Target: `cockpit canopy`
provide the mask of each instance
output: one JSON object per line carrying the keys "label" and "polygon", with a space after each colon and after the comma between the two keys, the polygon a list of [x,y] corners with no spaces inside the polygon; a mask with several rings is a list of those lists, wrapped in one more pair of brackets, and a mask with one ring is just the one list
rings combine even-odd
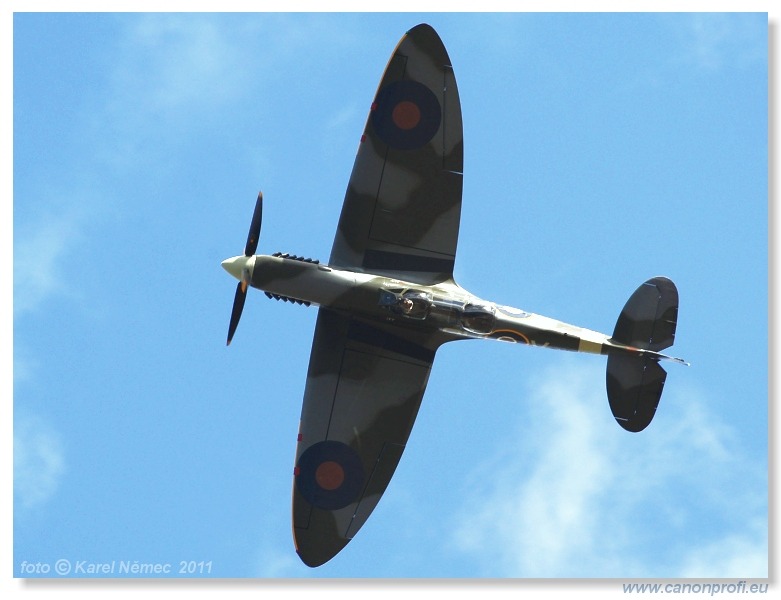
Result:
{"label": "cockpit canopy", "polygon": [[428,293],[412,291],[408,291],[404,293],[399,293],[388,290],[380,290],[380,296],[379,305],[389,308],[394,313],[399,314],[412,319],[423,320],[428,316],[432,303],[432,296]]}
{"label": "cockpit canopy", "polygon": [[393,313],[410,319],[425,320],[430,314],[436,316],[438,320],[448,323],[448,327],[456,326],[469,333],[480,335],[490,334],[495,328],[496,319],[495,309],[492,305],[473,303],[464,304],[458,301],[443,299],[435,299],[430,293],[406,289],[382,289],[380,292],[379,305]]}
{"label": "cockpit canopy", "polygon": [[464,329],[469,332],[479,334],[489,334],[494,330],[496,321],[495,310],[492,306],[476,304],[465,304],[461,318],[461,324]]}

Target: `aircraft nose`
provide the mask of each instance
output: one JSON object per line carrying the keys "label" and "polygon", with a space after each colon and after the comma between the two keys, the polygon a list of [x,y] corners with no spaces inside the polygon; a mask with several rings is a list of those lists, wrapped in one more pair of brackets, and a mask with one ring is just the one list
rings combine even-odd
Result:
{"label": "aircraft nose", "polygon": [[226,271],[238,280],[242,280],[242,274],[245,268],[248,268],[248,264],[251,257],[241,256],[236,256],[222,261],[221,265]]}

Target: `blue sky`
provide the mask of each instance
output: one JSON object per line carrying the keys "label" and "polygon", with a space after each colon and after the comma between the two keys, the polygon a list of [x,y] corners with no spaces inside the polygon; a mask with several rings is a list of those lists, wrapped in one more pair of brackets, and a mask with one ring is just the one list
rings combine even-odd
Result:
{"label": "blue sky", "polygon": [[[14,449],[13,574],[22,577],[22,564],[89,563],[211,561],[211,577],[762,578],[768,575],[768,31],[766,14],[663,14],[17,14],[13,21],[13,429]],[[690,369],[672,364],[658,414],[648,430],[633,436],[615,425],[604,392],[604,358],[487,342],[455,343],[440,349],[413,434],[389,490],[362,531],[335,559],[313,571],[293,553],[290,502],[295,441],[316,310],[275,302],[251,291],[232,347],[224,346],[235,285],[219,261],[242,252],[257,190],[266,197],[259,253],[280,251],[327,260],[357,145],[381,72],[402,33],[421,21],[436,27],[453,61],[464,114],[465,178],[456,280],[477,296],[610,334],[625,300],[644,279],[665,274],[677,283],[681,299],[675,355],[692,361]]]}

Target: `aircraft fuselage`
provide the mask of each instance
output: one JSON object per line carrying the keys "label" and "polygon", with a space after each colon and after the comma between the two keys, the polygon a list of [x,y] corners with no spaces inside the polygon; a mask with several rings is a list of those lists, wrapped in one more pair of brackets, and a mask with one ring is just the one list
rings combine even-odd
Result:
{"label": "aircraft fuselage", "polygon": [[223,267],[241,281],[243,273],[250,286],[265,292],[269,297],[355,314],[371,320],[385,321],[415,329],[434,332],[446,341],[461,339],[491,339],[586,353],[605,354],[621,352],[656,354],[614,342],[607,335],[536,314],[484,300],[468,292],[451,280],[434,285],[427,285],[366,273],[350,271],[287,255],[257,255],[249,257],[240,256],[224,261]]}

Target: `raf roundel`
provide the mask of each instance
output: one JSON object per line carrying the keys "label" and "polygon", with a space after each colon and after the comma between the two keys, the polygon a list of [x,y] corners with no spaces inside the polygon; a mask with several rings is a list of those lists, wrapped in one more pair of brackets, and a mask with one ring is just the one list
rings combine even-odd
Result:
{"label": "raf roundel", "polygon": [[410,150],[420,148],[429,142],[440,128],[442,116],[441,106],[435,94],[423,84],[410,80],[402,80],[387,85],[380,89],[372,106],[371,121],[377,136],[390,147],[401,150]]}
{"label": "raf roundel", "polygon": [[333,441],[321,441],[307,448],[299,459],[296,471],[296,486],[303,497],[313,506],[326,510],[336,510],[351,504],[358,496],[363,489],[365,478],[362,463],[357,453],[349,446],[341,442]]}

